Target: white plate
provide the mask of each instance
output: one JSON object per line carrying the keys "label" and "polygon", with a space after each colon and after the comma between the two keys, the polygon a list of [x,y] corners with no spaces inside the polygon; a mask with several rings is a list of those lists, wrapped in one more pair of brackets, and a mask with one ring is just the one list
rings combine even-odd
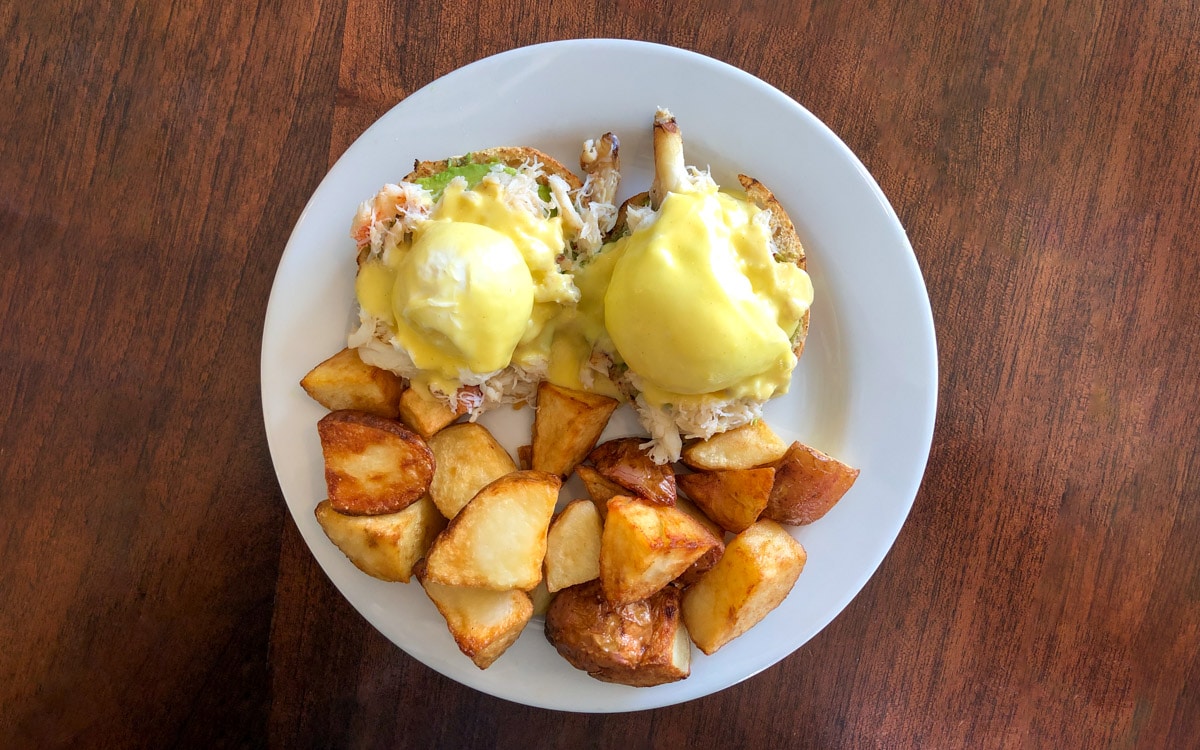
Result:
{"label": "white plate", "polygon": [[[932,437],[937,383],[933,322],[924,283],[904,230],[877,184],[837,136],[788,96],[743,71],[695,53],[647,43],[611,40],[574,40],[522,48],[481,60],[433,82],[397,105],[362,135],[336,163],[305,207],[279,264],[266,316],[262,348],[262,399],[269,447],[286,501],[311,551],[341,593],[371,624],[413,657],[460,683],[518,703],[571,711],[616,712],[665,706],[706,695],[739,682],[786,657],[815,635],[849,603],[881,563],[909,512],[923,473]],[[789,395],[769,404],[766,420],[787,440],[801,439],[862,469],[856,485],[826,517],[793,533],[808,551],[808,564],[787,601],[756,627],[709,658],[694,650],[691,677],[652,689],[603,684],[570,667],[545,640],[540,622],[535,620],[512,648],[485,672],[458,651],[443,621],[417,584],[386,584],[363,575],[326,539],[312,512],[325,493],[316,422],[324,412],[296,384],[311,367],[342,347],[351,321],[355,249],[347,230],[358,203],[408,172],[415,158],[432,159],[497,145],[531,145],[575,165],[582,140],[612,130],[621,138],[622,199],[650,185],[652,116],[659,105],[670,108],[679,120],[689,164],[710,165],[719,183],[734,186],[737,170],[757,177],[773,190],[794,220],[806,248],[816,294],[810,334]],[[528,440],[529,414],[506,410],[483,420],[511,451]],[[624,408],[609,432],[628,434],[635,423]]]}

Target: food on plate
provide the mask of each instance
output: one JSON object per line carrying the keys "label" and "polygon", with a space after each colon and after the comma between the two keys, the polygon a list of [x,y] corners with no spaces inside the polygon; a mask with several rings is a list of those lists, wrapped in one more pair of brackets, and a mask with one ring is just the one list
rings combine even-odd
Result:
{"label": "food on plate", "polygon": [[451,519],[485,486],[505,475],[514,472],[517,468],[510,455],[482,424],[467,422],[445,428],[429,438],[428,445],[434,456],[436,465],[429,489],[429,496],[444,517]]}
{"label": "food on plate", "polygon": [[537,404],[532,436],[531,466],[535,469],[566,477],[583,460],[594,447],[619,402],[615,399],[597,394],[563,388],[544,380],[537,389]]}
{"label": "food on plate", "polygon": [[599,563],[603,523],[593,503],[587,500],[575,500],[568,504],[552,521],[548,534],[545,561],[545,581],[549,593],[598,578],[600,573]]}
{"label": "food on plate", "polygon": [[545,633],[547,639],[569,663],[599,680],[639,687],[650,687],[680,680],[689,677],[691,650],[687,631],[680,618],[679,590],[669,586],[645,599],[617,605],[606,599],[598,581],[593,581],[559,591],[546,612]]}
{"label": "food on plate", "polygon": [[779,522],[794,525],[809,524],[823,517],[845,494],[858,478],[859,470],[804,444],[795,442],[775,465],[776,479],[763,516]]}
{"label": "food on plate", "polygon": [[602,534],[600,553],[600,578],[605,598],[616,606],[651,596],[686,571],[693,563],[721,541],[692,516],[673,506],[662,505],[640,498],[619,496],[610,500]]}
{"label": "food on plate", "polygon": [[681,133],[672,114],[660,108],[654,119],[655,178],[649,193],[626,201],[613,238],[593,254],[578,254],[572,261],[581,298],[555,343],[556,362],[549,376],[558,385],[608,392],[614,389],[630,401],[650,435],[649,454],[659,464],[679,458],[683,438],[706,438],[760,418],[766,401],[786,392],[806,335],[813,290],[805,268],[805,253],[787,213],[761,183],[742,175],[742,195],[722,191],[707,172],[685,166]]}
{"label": "food on plate", "polygon": [[725,535],[724,530],[707,516],[695,505],[685,497],[678,495],[675,507],[691,516],[704,526],[713,536],[717,540],[717,544],[694,562],[675,580],[675,584],[685,588],[697,582],[702,575],[714,566],[723,554],[725,547],[724,539]]}
{"label": "food on plate", "polygon": [[486,669],[516,641],[533,615],[534,607],[529,595],[519,590],[506,590],[502,591],[440,584],[427,579],[422,563],[417,565],[416,577],[444,619],[456,644],[481,669]]}
{"label": "food on plate", "polygon": [[602,519],[607,515],[607,501],[615,496],[628,494],[629,490],[604,477],[601,473],[594,468],[585,464],[577,465],[575,471],[580,478],[590,498],[597,509]]}
{"label": "food on plate", "polygon": [[536,617],[544,616],[549,606],[555,595],[549,592],[545,578],[543,578],[535,588],[528,593],[533,605],[533,616]]}
{"label": "food on plate", "polygon": [[677,476],[679,486],[704,512],[710,518],[726,530],[735,533],[743,531],[756,521],[766,507],[774,485],[775,469],[766,467],[762,468],[690,473]]}
{"label": "food on plate", "polygon": [[414,566],[447,523],[428,497],[423,497],[399,512],[380,515],[352,516],[337,512],[327,499],[319,503],[315,510],[316,518],[330,540],[362,571],[368,575],[387,581],[409,582]]}
{"label": "food on plate", "polygon": [[485,486],[452,520],[431,546],[425,560],[425,580],[443,584],[500,590],[519,589],[526,591],[533,589],[541,579],[548,529],[558,497],[561,480],[555,475],[533,471],[522,471],[508,474]]}
{"label": "food on plate", "polygon": [[[357,244],[357,323],[344,349],[310,370],[300,385],[331,412],[317,422],[329,493],[314,511],[327,536],[361,571],[386,581],[418,579],[462,652],[484,670],[512,645],[533,616],[545,614],[545,636],[568,662],[601,680],[635,686],[659,685],[689,676],[691,643],[710,655],[757,623],[786,598],[806,563],[806,551],[778,523],[808,524],[824,515],[854,483],[859,471],[799,442],[789,445],[760,418],[764,403],[786,391],[806,337],[813,294],[803,248],[785,211],[760,181],[739,174],[740,193],[723,192],[707,172],[686,166],[679,127],[668,111],[659,109],[654,119],[654,180],[648,191],[614,207],[619,177],[618,143],[612,134],[586,143],[580,161],[585,180],[533,147],[498,148],[415,165],[413,172],[361,205],[351,228]],[[476,418],[498,404],[535,404],[532,430],[514,458]],[[600,440],[621,402],[630,403],[648,435]],[[577,473],[590,500],[572,500],[555,515],[564,479]]]}
{"label": "food on plate", "polygon": [[300,384],[312,398],[329,410],[354,410],[366,412],[387,418],[396,418],[399,414],[399,403],[404,387],[404,381],[393,373],[364,363],[355,350],[347,348],[320,363],[305,375]]}
{"label": "food on plate", "polygon": [[424,440],[398,422],[359,411],[340,410],[328,413],[318,423],[318,432],[324,457],[328,499],[332,507],[340,513],[352,515],[372,515],[398,512],[422,497],[428,489],[434,473],[434,457]]}
{"label": "food on plate", "polygon": [[644,438],[621,438],[604,442],[588,454],[588,460],[603,477],[638,496],[662,505],[674,505],[676,497],[676,485],[673,467],[669,464],[657,464],[638,447],[644,442]]}
{"label": "food on plate", "polygon": [[596,246],[615,219],[614,197],[619,174],[618,143],[612,133],[585,145],[581,165],[587,174],[586,182],[546,154],[529,147],[493,148],[445,160],[420,162],[401,183],[387,185],[359,208],[350,231],[358,245],[356,289],[360,323],[347,339],[364,361],[409,379],[412,388],[445,404],[451,412],[477,415],[500,404],[530,401],[548,369],[552,339],[561,310],[574,306],[580,296],[571,276],[559,267],[558,258]]}
{"label": "food on plate", "polygon": [[694,470],[705,471],[749,469],[773,463],[783,457],[787,450],[787,444],[762,419],[690,444],[682,450],[682,461]]}
{"label": "food on plate", "polygon": [[724,555],[699,581],[684,592],[682,602],[683,618],[693,641],[705,654],[711,654],[759,622],[782,602],[791,591],[806,562],[806,553],[802,546],[777,523],[764,519],[747,528],[727,544]]}
{"label": "food on plate", "polygon": [[398,406],[399,417],[402,422],[426,439],[452,423],[460,416],[466,413],[466,401],[460,401],[456,407],[452,408],[446,403],[433,397],[429,392],[416,388],[408,388],[401,395]]}

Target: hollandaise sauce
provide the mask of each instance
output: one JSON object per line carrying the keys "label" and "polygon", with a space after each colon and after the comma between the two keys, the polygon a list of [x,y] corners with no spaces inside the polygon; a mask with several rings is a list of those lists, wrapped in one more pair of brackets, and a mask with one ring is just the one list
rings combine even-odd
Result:
{"label": "hollandaise sauce", "polygon": [[562,305],[573,305],[578,295],[568,276],[559,273],[555,260],[565,247],[560,219],[540,216],[505,199],[502,185],[485,179],[471,190],[464,179],[448,183],[429,220],[421,223],[404,242],[385,247],[383,253],[362,263],[356,281],[356,296],[364,311],[387,324],[397,345],[403,348],[423,374],[413,381],[420,386],[436,385],[444,393],[460,387],[464,373],[487,374],[511,365],[548,360],[554,320]]}
{"label": "hollandaise sauce", "polygon": [[775,262],[770,250],[768,224],[757,206],[731,195],[714,190],[667,194],[656,218],[615,243],[575,276],[582,296],[573,320],[555,346],[556,360],[550,378],[573,388],[572,372],[598,345],[637,374],[647,401],[656,406],[697,398],[768,398],[786,392],[796,361],[790,341],[813,298],[808,274],[793,264]]}

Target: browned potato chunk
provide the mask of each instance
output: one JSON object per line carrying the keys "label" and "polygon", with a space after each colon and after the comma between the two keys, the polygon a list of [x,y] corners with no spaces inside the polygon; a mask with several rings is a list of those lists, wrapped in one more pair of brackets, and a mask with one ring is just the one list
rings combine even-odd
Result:
{"label": "browned potato chunk", "polygon": [[545,562],[546,582],[549,592],[554,593],[564,588],[599,578],[599,562],[603,523],[594,504],[587,500],[575,500],[567,505],[552,522],[548,534]]}
{"label": "browned potato chunk", "polygon": [[600,514],[602,520],[606,517],[608,500],[615,496],[629,494],[627,489],[607,479],[595,469],[584,464],[579,464],[575,470],[582,481],[589,496]]}
{"label": "browned potato chunk", "polygon": [[775,481],[763,516],[782,523],[800,525],[811,523],[823,517],[844,495],[856,481],[859,471],[815,449],[796,442],[788,450],[786,454],[776,465]]}
{"label": "browned potato chunk", "polygon": [[698,581],[703,574],[713,567],[723,554],[725,548],[724,539],[725,533],[723,529],[709,518],[698,508],[684,496],[678,496],[675,507],[693,517],[708,529],[717,541],[716,545],[698,559],[676,579],[676,584],[685,587],[689,586]]}
{"label": "browned potato chunk", "polygon": [[482,488],[503,475],[516,471],[516,466],[511,457],[483,425],[467,422],[446,427],[429,438],[428,444],[434,456],[436,467],[429,491],[430,497],[445,518],[453,518]]}
{"label": "browned potato chunk", "polygon": [[387,581],[409,582],[413,571],[413,567],[425,553],[434,539],[447,523],[428,497],[424,497],[398,513],[369,516],[352,516],[338,513],[327,500],[320,502],[315,510],[316,518],[331,541],[365,574]]}
{"label": "browned potato chunk", "polygon": [[598,446],[587,457],[602,476],[638,496],[661,505],[675,505],[676,487],[673,467],[668,464],[662,465],[655,464],[638,446],[646,439],[633,437],[608,441]]}
{"label": "browned potato chunk", "polygon": [[372,515],[398,512],[426,494],[434,472],[434,458],[424,440],[397,422],[362,412],[343,410],[329,413],[317,423],[325,461],[325,473],[330,504],[338,512],[351,515]]}
{"label": "browned potato chunk", "polygon": [[399,401],[404,388],[404,380],[391,372],[364,363],[356,350],[347,348],[320,363],[304,376],[300,384],[311,397],[331,411],[346,410],[359,410],[387,418],[396,418],[399,414]]}
{"label": "browned potato chunk", "polygon": [[693,517],[673,506],[664,506],[643,499],[618,496],[610,500],[602,535],[600,555],[600,577],[605,595],[611,603],[617,606],[649,597],[675,579],[720,541],[707,528]]}
{"label": "browned potato chunk", "polygon": [[605,396],[563,388],[544,381],[538,387],[537,406],[532,435],[532,468],[566,477],[593,448],[618,404],[616,400]]}
{"label": "browned potato chunk", "polygon": [[530,470],[532,466],[532,445],[523,445],[518,447],[517,452],[518,458],[518,462],[520,470]]}
{"label": "browned potato chunk", "polygon": [[541,579],[548,527],[556,504],[561,480],[555,475],[542,472],[528,471],[507,474],[483,488],[454,518],[443,533],[435,540],[426,557],[426,580],[449,585],[501,590],[520,589],[526,591],[533,589]]}
{"label": "browned potato chunk", "polygon": [[518,590],[499,591],[439,584],[426,579],[421,565],[417,567],[417,577],[426,592],[446,621],[449,630],[459,648],[481,669],[486,669],[516,641],[533,614],[533,604],[528,594]]}
{"label": "browned potato chunk", "polygon": [[806,562],[806,551],[781,526],[771,520],[761,520],[738,535],[726,547],[725,553],[713,568],[683,594],[683,617],[693,641],[706,654],[711,654],[759,622],[782,602],[791,591]]}
{"label": "browned potato chunk", "polygon": [[787,450],[787,444],[762,420],[760,419],[743,426],[688,445],[683,449],[681,458],[685,464],[698,471],[736,470],[753,468],[770,464],[780,459]]}
{"label": "browned potato chunk", "polygon": [[647,599],[616,606],[606,600],[599,582],[594,581],[562,590],[555,597],[546,614],[545,633],[548,640],[569,663],[599,680],[638,687],[659,685],[687,678],[690,672],[690,646],[687,632],[679,617],[679,591],[670,586]]}
{"label": "browned potato chunk", "polygon": [[461,407],[456,412],[443,402],[417,388],[409,388],[401,395],[398,406],[401,421],[422,436],[427,439],[456,420],[460,416],[465,413],[465,408]]}
{"label": "browned potato chunk", "polygon": [[772,490],[775,472],[772,467],[763,468],[694,473],[676,476],[679,486],[708,516],[729,532],[739,533],[756,521],[766,506]]}

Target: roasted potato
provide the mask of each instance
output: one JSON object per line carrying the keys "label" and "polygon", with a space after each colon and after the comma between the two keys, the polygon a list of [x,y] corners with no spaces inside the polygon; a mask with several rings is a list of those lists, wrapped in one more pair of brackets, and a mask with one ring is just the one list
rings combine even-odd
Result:
{"label": "roasted potato", "polygon": [[531,464],[533,469],[556,474],[563,477],[567,476],[592,450],[618,404],[616,400],[602,395],[566,389],[544,381],[538,386],[537,405],[532,434],[532,449]]}
{"label": "roasted potato", "polygon": [[809,524],[823,517],[845,494],[858,478],[859,471],[811,447],[795,442],[788,449],[786,455],[775,464],[776,470],[774,484],[763,516],[779,522],[794,525]]}
{"label": "roasted potato", "polygon": [[502,476],[517,470],[512,458],[482,424],[467,422],[446,427],[429,438],[428,445],[434,456],[436,466],[429,490],[429,495],[445,518],[453,518],[483,487]]}
{"label": "roasted potato", "polygon": [[638,447],[646,439],[633,437],[610,440],[598,446],[588,455],[588,459],[599,473],[607,479],[623,487],[631,493],[661,505],[675,505],[676,487],[673,467],[669,464],[657,465]]}
{"label": "roasted potato", "polygon": [[607,479],[594,468],[580,463],[575,470],[582,481],[589,496],[600,514],[602,521],[607,513],[607,501],[615,496],[628,494],[629,490]]}
{"label": "roasted potato", "polygon": [[749,469],[770,464],[782,458],[787,450],[787,445],[763,420],[759,419],[743,426],[688,445],[683,449],[681,458],[686,465],[698,471],[707,471]]}
{"label": "roasted potato", "polygon": [[767,505],[774,481],[775,469],[768,467],[762,468],[692,473],[677,475],[678,487],[703,510],[708,517],[730,532],[739,533],[755,522]]}
{"label": "roasted potato", "polygon": [[300,384],[311,397],[331,411],[346,410],[357,410],[388,418],[396,418],[399,414],[399,401],[405,386],[403,379],[391,372],[364,363],[356,350],[347,348],[320,363],[304,376]]}
{"label": "roasted potato", "polygon": [[363,572],[380,580],[406,582],[410,580],[414,566],[425,553],[434,539],[445,527],[446,521],[427,497],[422,498],[397,513],[368,516],[354,516],[338,513],[327,499],[319,503],[315,510],[315,516],[330,540]]}
{"label": "roasted potato", "polygon": [[398,422],[359,411],[341,410],[326,414],[317,424],[324,457],[328,498],[334,510],[349,515],[372,515],[398,512],[417,500],[427,492],[434,473],[434,458],[425,441]]}
{"label": "roasted potato", "polygon": [[541,616],[545,614],[550,604],[556,595],[549,592],[545,578],[534,588],[529,592],[529,596],[533,604],[533,616]]}
{"label": "roasted potato", "polygon": [[619,496],[610,500],[602,534],[600,554],[600,577],[605,595],[610,602],[617,606],[650,597],[684,572],[698,559],[719,543],[719,539],[693,517],[673,506],[660,505],[644,499]]}
{"label": "roasted potato", "polygon": [[518,458],[518,462],[520,470],[530,470],[532,467],[532,445],[523,445],[518,447],[517,452]]}
{"label": "roasted potato", "polygon": [[561,589],[598,578],[601,540],[603,524],[595,505],[587,500],[575,500],[567,505],[552,522],[548,533],[545,563],[545,579],[549,593],[554,593]]}
{"label": "roasted potato", "polygon": [[806,562],[806,551],[779,524],[769,520],[760,520],[730,541],[721,560],[698,581],[684,592],[682,608],[684,621],[694,643],[706,654],[711,654],[759,622],[782,602],[791,591]]}
{"label": "roasted potato", "polygon": [[467,410],[460,400],[459,410],[453,410],[446,404],[418,388],[409,388],[401,394],[398,405],[400,419],[403,423],[426,439],[452,423]]}
{"label": "roasted potato", "polygon": [[460,650],[481,669],[486,669],[515,642],[533,615],[533,604],[528,594],[518,590],[497,591],[493,590],[445,585],[426,580],[423,565],[419,564],[416,570],[417,579],[446,621],[449,630]]}
{"label": "roasted potato", "polygon": [[533,589],[541,579],[548,527],[556,504],[561,481],[557,476],[543,472],[527,471],[507,474],[484,487],[455,517],[433,543],[425,560],[426,580],[449,585],[501,590],[518,589],[526,591]]}
{"label": "roasted potato", "polygon": [[717,544],[691,564],[674,582],[678,585],[684,587],[690,586],[699,580],[701,576],[715,565],[724,552],[725,546],[724,542],[725,532],[721,527],[709,518],[687,498],[679,495],[675,507],[693,517],[708,529],[713,536],[717,540]]}
{"label": "roasted potato", "polygon": [[545,633],[548,640],[569,663],[599,680],[638,687],[659,685],[684,679],[690,674],[690,646],[687,632],[679,617],[679,591],[672,587],[667,587],[647,599],[614,606],[605,597],[599,582],[593,581],[564,589],[555,596],[546,614]]}

